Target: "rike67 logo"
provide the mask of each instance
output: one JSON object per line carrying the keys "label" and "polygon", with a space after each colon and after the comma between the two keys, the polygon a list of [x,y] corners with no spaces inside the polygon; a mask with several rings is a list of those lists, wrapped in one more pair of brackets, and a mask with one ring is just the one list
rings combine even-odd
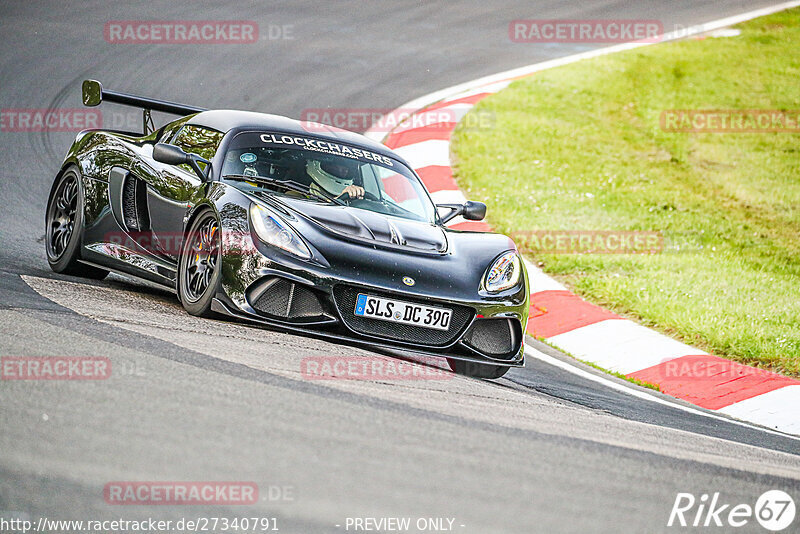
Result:
{"label": "rike67 logo", "polygon": [[667,526],[692,527],[716,527],[739,528],[749,524],[754,519],[764,528],[773,532],[783,531],[793,524],[796,514],[795,504],[791,496],[780,490],[770,490],[761,495],[757,500],[754,506],[744,503],[734,505],[727,503],[720,499],[720,493],[716,491],[713,495],[703,494],[698,500],[692,493],[678,493],[668,520]]}

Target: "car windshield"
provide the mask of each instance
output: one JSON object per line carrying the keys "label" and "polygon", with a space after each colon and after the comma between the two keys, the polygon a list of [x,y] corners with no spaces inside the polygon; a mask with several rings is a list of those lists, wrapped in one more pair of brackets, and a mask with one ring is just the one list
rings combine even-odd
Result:
{"label": "car windshield", "polygon": [[228,147],[221,172],[223,180],[236,180],[242,187],[252,190],[267,190],[274,194],[304,198],[314,202],[347,203],[352,207],[408,219],[433,223],[435,219],[435,208],[429,196],[419,180],[407,167],[392,158],[361,148],[308,137],[276,133],[247,132],[236,135]]}

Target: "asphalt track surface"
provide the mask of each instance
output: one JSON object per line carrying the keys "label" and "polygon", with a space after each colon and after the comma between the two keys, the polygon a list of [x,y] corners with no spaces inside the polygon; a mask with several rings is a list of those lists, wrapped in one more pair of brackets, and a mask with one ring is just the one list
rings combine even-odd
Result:
{"label": "asphalt track surface", "polygon": [[[384,356],[356,348],[220,321],[196,319],[184,313],[172,295],[112,276],[102,284],[53,275],[47,267],[42,244],[44,208],[51,181],[74,133],[0,133],[0,356],[107,356],[118,371],[106,381],[2,381],[0,390],[0,512],[55,519],[226,517],[276,516],[281,532],[344,532],[347,517],[449,517],[456,532],[664,532],[677,492],[720,493],[724,502],[752,504],[767,489],[781,489],[800,499],[800,441],[635,397],[535,359],[500,381],[486,382],[448,375],[444,380],[311,381],[302,379],[299,361],[308,356]],[[304,108],[392,108],[423,94],[492,73],[590,49],[597,45],[511,44],[506,33],[511,19],[660,19],[668,31],[767,6],[771,2],[548,2],[460,3],[361,2],[182,3],[157,1],[113,7],[103,2],[59,3],[16,2],[0,5],[0,105],[4,108],[79,107],[79,81],[95,77],[109,88],[213,108],[241,108],[299,117]],[[247,45],[113,45],[103,40],[103,26],[108,20],[255,19],[265,34],[269,25],[289,25],[292,38]],[[107,481],[137,481],[255,481],[261,490],[259,505],[240,507],[110,506],[102,498]],[[134,112],[104,105],[106,117],[136,119]],[[740,531],[763,531],[754,520]],[[557,358],[568,360],[546,347],[535,346]]]}

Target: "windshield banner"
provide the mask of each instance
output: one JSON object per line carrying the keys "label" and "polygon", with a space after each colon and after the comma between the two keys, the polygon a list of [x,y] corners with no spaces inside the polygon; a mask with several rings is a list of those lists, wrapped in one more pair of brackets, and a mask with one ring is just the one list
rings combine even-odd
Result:
{"label": "windshield banner", "polygon": [[262,134],[260,137],[261,141],[268,144],[288,146],[294,146],[303,149],[337,155],[355,159],[360,159],[378,163],[391,167],[394,165],[392,159],[366,150],[322,140],[292,135],[270,134]]}

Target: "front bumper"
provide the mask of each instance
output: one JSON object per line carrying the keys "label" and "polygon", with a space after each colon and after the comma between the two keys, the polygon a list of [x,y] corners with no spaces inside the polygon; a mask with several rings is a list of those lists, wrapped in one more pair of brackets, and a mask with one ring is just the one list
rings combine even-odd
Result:
{"label": "front bumper", "polygon": [[[475,243],[470,241],[459,251],[441,255],[394,251],[355,243],[321,234],[315,236],[318,248],[308,242],[313,258],[303,260],[262,243],[252,233],[245,241],[229,247],[223,239],[222,284],[214,304],[215,311],[250,322],[284,330],[346,343],[408,351],[423,354],[505,366],[522,366],[529,302],[527,274],[525,270],[519,286],[499,294],[487,294],[480,290],[476,272],[489,264],[489,258],[475,260]],[[454,311],[452,326],[443,336],[439,331],[354,316],[354,297],[360,292],[437,307],[447,307]],[[237,206],[231,208],[227,218],[241,221],[240,226],[231,228],[240,235],[246,227],[247,211]],[[404,286],[402,278],[411,274],[417,283],[412,287]]]}
{"label": "front bumper", "polygon": [[[384,288],[341,282],[325,285],[314,284],[295,274],[268,269],[245,289],[241,298],[233,299],[226,294],[220,294],[214,301],[213,310],[235,318],[288,331],[354,344],[409,351],[430,356],[436,356],[504,366],[522,366],[524,362],[524,329],[527,318],[527,304],[510,307],[498,303],[460,302],[415,294],[388,291]],[[409,302],[452,309],[453,313],[450,329],[443,331],[355,316],[353,312],[356,294],[366,293]]]}

